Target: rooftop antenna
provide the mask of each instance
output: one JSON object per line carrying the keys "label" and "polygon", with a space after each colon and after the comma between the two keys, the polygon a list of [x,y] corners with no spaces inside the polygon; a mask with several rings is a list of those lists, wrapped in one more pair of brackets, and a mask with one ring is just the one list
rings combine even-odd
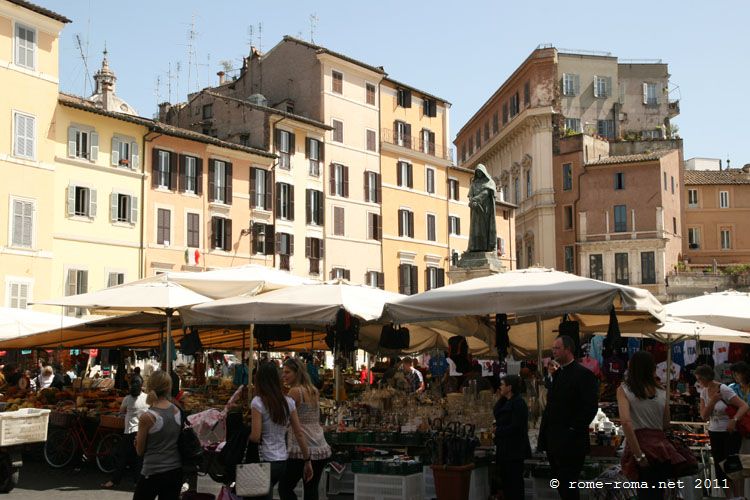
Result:
{"label": "rooftop antenna", "polygon": [[197,90],[199,86],[197,54],[195,44],[195,42],[199,33],[195,29],[195,22],[196,16],[194,12],[190,25],[189,23],[188,38],[188,62],[187,89],[190,93],[192,74],[192,70],[195,69],[195,89]]}
{"label": "rooftop antenna", "polygon": [[[195,66],[206,67],[206,87],[211,87],[211,83],[210,81],[211,77],[210,72],[210,66],[211,56],[209,52],[207,55],[206,63],[195,64],[197,65]],[[198,91],[200,87],[199,79],[196,74],[196,91]],[[197,69],[196,72],[197,74]]]}
{"label": "rooftop antenna", "polygon": [[168,94],[168,102],[172,103],[172,89],[171,85],[172,79],[172,64],[170,61],[168,64],[167,80]]}
{"label": "rooftop antenna", "polygon": [[161,78],[158,74],[156,77],[154,94],[156,97],[157,102],[157,106],[162,103],[161,98]]}
{"label": "rooftop antenna", "polygon": [[262,44],[262,24],[260,21],[258,24],[258,40],[259,50],[262,54],[263,49]]}
{"label": "rooftop antenna", "polygon": [[315,32],[319,19],[316,13],[312,13],[309,17],[310,27],[310,42],[314,44],[315,42],[314,38]]}
{"label": "rooftop antenna", "polygon": [[[90,95],[87,90],[89,81],[89,78],[92,78],[88,68],[87,56],[83,49],[83,44],[81,40],[80,34],[75,34],[76,41],[76,45],[79,51],[83,64],[85,73],[84,80],[84,88],[83,95],[86,96]],[[105,45],[105,51],[106,49],[106,43]]]}
{"label": "rooftop antenna", "polygon": [[247,27],[248,44],[251,49],[254,44],[254,27],[251,25]]}
{"label": "rooftop antenna", "polygon": [[180,79],[181,65],[180,61],[177,61],[175,65],[176,69],[175,70],[175,92],[176,102],[179,102],[180,99],[179,94],[179,83]]}

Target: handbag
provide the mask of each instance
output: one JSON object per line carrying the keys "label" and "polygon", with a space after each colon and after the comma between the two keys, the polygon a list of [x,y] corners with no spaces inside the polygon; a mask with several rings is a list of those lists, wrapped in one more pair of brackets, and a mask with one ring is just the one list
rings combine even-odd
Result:
{"label": "handbag", "polygon": [[239,464],[236,467],[236,476],[235,489],[238,496],[259,496],[268,494],[271,487],[271,463],[261,463]]}
{"label": "handbag", "polygon": [[[735,427],[736,431],[740,433],[742,437],[750,437],[750,412],[746,412],[740,420],[738,420]],[[729,418],[734,418],[738,411],[736,407],[732,405],[725,401],[726,407],[725,411]]]}

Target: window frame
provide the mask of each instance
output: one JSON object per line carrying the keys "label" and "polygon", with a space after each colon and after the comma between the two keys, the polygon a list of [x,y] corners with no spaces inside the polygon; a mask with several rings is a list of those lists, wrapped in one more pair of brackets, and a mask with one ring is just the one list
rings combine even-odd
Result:
{"label": "window frame", "polygon": [[688,227],[688,246],[689,250],[697,250],[701,248],[701,231],[700,227]]}
{"label": "window frame", "polygon": [[[365,104],[373,106],[377,106],[377,87],[373,84],[369,82],[365,82]],[[372,92],[370,92],[370,87],[372,88]],[[370,100],[370,96],[373,98]]]}
{"label": "window frame", "polygon": [[425,217],[425,232],[427,241],[436,242],[437,240],[437,218],[436,214],[432,213],[428,213]]}
{"label": "window frame", "polygon": [[449,200],[459,201],[459,194],[460,184],[457,178],[448,178],[448,196]]}
{"label": "window frame", "polygon": [[[12,195],[9,198],[9,232],[8,237],[9,247],[14,248],[32,249],[36,247],[35,235],[36,219],[36,200]],[[26,206],[27,204],[31,206],[30,227],[28,231],[29,235],[29,245],[24,244],[24,224],[23,220],[27,217],[23,212],[20,216],[22,220],[21,235],[21,243],[15,241],[16,214],[15,207],[15,203],[20,203]]]}
{"label": "window frame", "polygon": [[[32,114],[17,110],[13,110],[12,115],[12,139],[13,143],[12,146],[13,156],[15,157],[34,161],[36,158],[37,133],[36,135],[36,116]],[[28,132],[29,121],[32,126],[31,136],[26,133],[22,138],[19,136],[18,123],[19,118],[24,119],[26,132]],[[19,138],[24,141],[24,150],[23,155],[18,149]],[[31,154],[27,154],[26,150],[29,146],[29,141],[31,145]]]}
{"label": "window frame", "polygon": [[[166,247],[171,246],[172,242],[171,236],[172,230],[172,209],[165,207],[156,207],[156,244]],[[162,224],[162,212],[168,212],[168,217],[167,219],[168,225],[166,226]],[[166,238],[163,237],[166,233]]]}
{"label": "window frame", "polygon": [[[32,71],[36,71],[37,66],[38,38],[38,30],[34,27],[22,22],[15,21],[13,28],[13,63],[17,66]],[[22,48],[20,43],[22,39],[25,43],[29,43],[28,40],[23,39],[19,36],[19,31],[20,29],[33,33],[34,40],[31,47],[24,47]],[[32,64],[22,63],[19,60],[19,51],[24,49],[27,53],[27,57],[29,51],[31,52]]]}
{"label": "window frame", "polygon": [[346,214],[345,207],[339,206],[332,206],[332,234],[335,236],[346,236],[346,227],[345,223],[346,219]]}
{"label": "window frame", "polygon": [[699,200],[698,189],[688,189],[688,200],[687,204],[688,208],[698,208],[699,206]]}
{"label": "window frame", "polygon": [[563,246],[564,254],[564,260],[563,258],[564,266],[564,271],[570,273],[575,274],[575,257],[574,246],[570,245]]}
{"label": "window frame", "polygon": [[614,175],[614,189],[617,190],[624,190],[625,188],[625,183],[624,172],[615,172]]}
{"label": "window frame", "polygon": [[725,191],[721,190],[723,191],[719,191],[719,208],[721,209],[725,209],[730,208],[730,204],[729,191]]}
{"label": "window frame", "polygon": [[433,195],[436,194],[435,180],[436,172],[434,168],[430,167],[425,167],[425,191],[429,194]]}
{"label": "window frame", "polygon": [[226,194],[227,185],[226,178],[228,161],[213,159],[214,167],[214,193],[209,193],[213,203],[226,204],[228,200],[227,193]]}
{"label": "window frame", "polygon": [[343,88],[344,76],[343,72],[333,69],[331,71],[331,92],[339,95],[343,95]]}
{"label": "window frame", "polygon": [[563,170],[562,177],[563,185],[562,187],[563,191],[568,191],[572,190],[573,186],[573,178],[572,169],[573,171],[572,162],[562,164]]}
{"label": "window frame", "polygon": [[[187,248],[201,248],[201,212],[186,211],[185,216],[185,244]],[[193,217],[197,218],[197,226],[195,229],[191,229],[191,220]],[[193,234],[195,238],[195,241],[190,241]],[[191,245],[191,243],[198,243],[195,245]]]}
{"label": "window frame", "polygon": [[343,121],[333,118],[331,120],[333,130],[331,131],[332,135],[332,142],[340,143],[344,143],[343,133],[343,129],[344,125]]}
{"label": "window frame", "polygon": [[456,215],[448,215],[449,235],[451,236],[460,236],[460,217]]}
{"label": "window frame", "polygon": [[563,205],[563,231],[569,231],[574,229],[574,220],[573,205]]}
{"label": "window frame", "polygon": [[[91,218],[91,196],[92,188],[80,185],[74,185],[75,195],[74,211],[72,215],[78,217],[86,217]],[[84,207],[82,210],[79,210],[80,205]]]}
{"label": "window frame", "polygon": [[[629,266],[629,254],[626,252],[615,252],[614,255],[615,263],[614,267],[615,273],[615,283],[625,285],[629,285],[629,279],[630,275]],[[624,256],[624,269],[622,265],[623,261]]]}
{"label": "window frame", "polygon": [[731,228],[727,227],[722,227],[719,229],[720,235],[720,250],[732,250],[732,232]]}
{"label": "window frame", "polygon": [[[619,204],[621,205],[614,205],[613,210],[613,232],[618,233],[628,232],[627,225],[627,205]],[[618,212],[622,213],[622,219],[618,222]]]}
{"label": "window frame", "polygon": [[365,129],[366,138],[365,145],[367,151],[372,152],[377,152],[377,134],[375,130],[371,129]]}
{"label": "window frame", "polygon": [[[33,288],[34,280],[30,278],[10,276],[6,276],[5,284],[6,296],[5,306],[9,308],[20,309],[29,309],[29,305],[33,300]],[[17,287],[18,293],[14,295],[13,290],[14,285]],[[22,288],[25,288],[25,296],[20,293]],[[23,308],[20,305],[22,300],[24,304]],[[12,305],[15,299],[16,305]]]}
{"label": "window frame", "polygon": [[603,282],[604,278],[603,254],[589,254],[589,278],[598,280]]}
{"label": "window frame", "polygon": [[641,284],[656,284],[656,266],[655,251],[644,251],[640,252],[641,264]]}

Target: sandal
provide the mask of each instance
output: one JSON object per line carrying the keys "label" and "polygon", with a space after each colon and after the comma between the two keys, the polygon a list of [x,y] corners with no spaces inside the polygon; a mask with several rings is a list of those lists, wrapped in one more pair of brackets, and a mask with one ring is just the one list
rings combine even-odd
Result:
{"label": "sandal", "polygon": [[116,485],[111,481],[106,481],[108,482],[101,483],[100,486],[101,489],[113,489]]}

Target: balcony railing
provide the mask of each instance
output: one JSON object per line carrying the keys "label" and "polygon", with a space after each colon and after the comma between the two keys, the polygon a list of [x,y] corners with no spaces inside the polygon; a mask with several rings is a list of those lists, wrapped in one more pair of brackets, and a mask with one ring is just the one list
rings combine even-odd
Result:
{"label": "balcony railing", "polygon": [[381,132],[381,139],[383,142],[399,146],[443,159],[448,160],[452,160],[453,156],[452,149],[439,144],[425,141],[423,137],[419,136],[412,136],[394,135],[394,130],[389,128],[383,128]]}
{"label": "balcony railing", "polygon": [[280,267],[281,270],[290,270],[290,257],[289,255],[285,255],[281,254],[283,255],[279,255],[279,259]]}

